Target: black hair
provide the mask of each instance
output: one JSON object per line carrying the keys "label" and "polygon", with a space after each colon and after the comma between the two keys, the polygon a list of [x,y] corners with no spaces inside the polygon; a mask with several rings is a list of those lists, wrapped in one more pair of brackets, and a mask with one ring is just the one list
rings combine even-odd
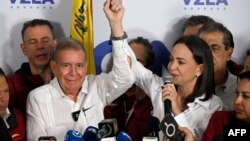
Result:
{"label": "black hair", "polygon": [[240,79],[246,79],[250,81],[250,71],[247,71],[243,72],[238,75],[238,79],[242,80]]}
{"label": "black hair", "polygon": [[146,53],[146,63],[145,67],[148,68],[150,68],[152,65],[154,61],[154,51],[152,46],[149,40],[142,37],[137,37],[137,38],[130,40],[128,44],[130,45],[134,43],[143,45],[144,49],[145,47]]}
{"label": "black hair", "polygon": [[21,35],[24,42],[24,34],[26,30],[28,27],[32,27],[44,25],[47,25],[50,29],[52,33],[52,34],[54,38],[53,28],[52,24],[47,20],[43,19],[32,19],[34,20],[27,21],[24,23],[21,31]]}
{"label": "black hair", "polygon": [[215,22],[211,17],[203,15],[193,15],[187,19],[184,23],[182,31],[183,30],[184,32],[186,28],[192,26],[196,26],[201,24],[204,25],[206,23]]}
{"label": "black hair", "polygon": [[210,47],[209,49],[209,45],[202,39],[197,36],[192,35],[190,36],[183,36],[178,39],[174,44],[174,46],[177,44],[183,44],[187,46],[187,47],[192,53],[194,59],[197,64],[203,64],[204,67],[203,72],[197,79],[194,90],[190,96],[186,99],[186,103],[191,102],[193,102],[196,97],[199,97],[205,94],[205,98],[200,100],[205,101],[211,98],[214,93],[215,95],[214,76],[214,66],[212,53]]}
{"label": "black hair", "polygon": [[232,36],[232,34],[222,23],[216,22],[213,23],[207,23],[205,24],[199,29],[198,34],[199,36],[203,33],[215,32],[219,32],[223,33],[223,42],[225,46],[226,51],[229,47],[234,48],[233,34]]}

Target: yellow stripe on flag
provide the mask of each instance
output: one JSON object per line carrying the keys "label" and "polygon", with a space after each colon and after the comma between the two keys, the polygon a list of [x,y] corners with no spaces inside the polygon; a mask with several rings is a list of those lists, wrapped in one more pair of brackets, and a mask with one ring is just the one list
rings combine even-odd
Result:
{"label": "yellow stripe on flag", "polygon": [[93,31],[92,12],[92,0],[74,0],[73,8],[72,11],[70,32],[70,36],[75,39],[83,43],[83,45],[85,48],[86,53],[86,57],[88,61],[88,74],[96,74],[95,64],[94,55],[93,36]]}

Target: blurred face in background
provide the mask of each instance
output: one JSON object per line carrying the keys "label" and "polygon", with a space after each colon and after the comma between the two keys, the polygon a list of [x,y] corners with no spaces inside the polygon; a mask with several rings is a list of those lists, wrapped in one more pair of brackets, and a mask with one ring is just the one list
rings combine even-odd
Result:
{"label": "blurred face in background", "polygon": [[234,100],[234,107],[236,114],[236,116],[237,118],[247,122],[250,123],[250,80],[246,79],[241,79],[239,83],[235,92],[236,96]]}
{"label": "blurred face in background", "polygon": [[33,27],[29,27],[25,30],[24,35],[24,40],[22,44],[21,43],[21,48],[24,54],[25,55],[26,55],[32,68],[42,68],[48,64],[51,59],[53,51],[55,44],[55,40],[53,39],[53,35],[51,30],[50,29],[47,25],[40,25]]}
{"label": "blurred face in background", "polygon": [[203,25],[204,24],[198,24],[200,25],[189,26],[184,30],[183,35],[197,35],[197,34],[199,30]]}
{"label": "blurred face in background", "polygon": [[1,118],[4,114],[5,116],[6,111],[7,106],[8,108],[9,97],[9,93],[8,84],[6,78],[2,75],[0,75],[0,114]]}
{"label": "blurred face in background", "polygon": [[244,66],[243,73],[245,71],[249,71],[250,69],[250,55],[249,55],[247,56],[246,57],[244,62]]}
{"label": "blurred face in background", "polygon": [[146,52],[145,47],[141,44],[134,43],[130,44],[130,46],[131,48],[135,54],[137,61],[139,62],[144,66],[145,66],[147,62],[146,61]]}
{"label": "blurred face in background", "polygon": [[212,52],[214,61],[215,80],[216,82],[216,77],[219,75],[224,74],[224,73],[227,69],[227,61],[229,61],[231,57],[233,50],[231,47],[226,48],[226,47],[223,42],[224,38],[223,40],[224,37],[222,32],[218,32],[217,31],[213,32],[209,32],[201,33],[200,36],[203,39],[208,43]]}

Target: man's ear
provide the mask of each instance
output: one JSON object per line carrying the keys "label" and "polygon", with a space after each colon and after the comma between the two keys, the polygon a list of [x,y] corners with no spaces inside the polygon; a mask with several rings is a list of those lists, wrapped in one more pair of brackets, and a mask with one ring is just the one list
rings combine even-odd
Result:
{"label": "man's ear", "polygon": [[26,44],[22,43],[21,42],[20,47],[24,55],[26,55],[25,46],[25,45]]}
{"label": "man's ear", "polygon": [[56,71],[57,73],[56,69],[57,71],[56,65],[56,61],[55,60],[51,60],[50,63],[50,67],[54,75],[56,76]]}
{"label": "man's ear", "polygon": [[55,39],[53,39],[53,46],[55,50],[57,44],[57,40]]}
{"label": "man's ear", "polygon": [[230,60],[233,53],[234,48],[230,47],[228,47],[227,53],[228,51],[228,56],[227,61],[229,61]]}

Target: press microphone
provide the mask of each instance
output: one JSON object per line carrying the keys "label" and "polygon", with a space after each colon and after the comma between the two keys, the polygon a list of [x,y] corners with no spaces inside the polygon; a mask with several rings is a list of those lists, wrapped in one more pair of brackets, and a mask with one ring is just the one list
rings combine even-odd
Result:
{"label": "press microphone", "polygon": [[[169,73],[163,73],[162,79],[164,84],[165,85],[169,83],[173,83],[173,78],[171,74]],[[171,101],[168,99],[167,98],[164,102],[164,113],[166,114],[167,113],[171,113],[172,112],[171,108],[172,110],[171,105]]]}
{"label": "press microphone", "polygon": [[117,135],[117,141],[132,141],[131,137],[126,133],[126,132],[122,131],[118,133],[120,134]]}
{"label": "press microphone", "polygon": [[179,126],[172,115],[168,113],[167,113],[163,119],[160,124],[160,127],[165,136],[172,141],[172,140],[175,141],[183,141],[184,139],[184,135],[181,131],[180,132],[178,128]]}
{"label": "press microphone", "polygon": [[145,140],[145,141],[149,139],[159,140],[160,123],[160,120],[156,117],[152,116],[148,121],[146,125],[147,130],[149,133],[148,137],[144,137],[143,140]]}
{"label": "press microphone", "polygon": [[86,141],[100,141],[100,140],[97,136],[98,132],[98,128],[97,128],[93,126],[88,126],[85,130],[83,134],[83,140]]}
{"label": "press microphone", "polygon": [[106,119],[102,120],[99,124],[98,122],[98,127],[99,129],[97,133],[97,136],[99,139],[111,137],[115,137],[117,133],[118,129],[117,120],[115,119]]}
{"label": "press microphone", "polygon": [[73,130],[68,130],[70,131],[66,131],[68,132],[66,133],[64,141],[83,141],[83,139],[82,135],[79,131]]}

